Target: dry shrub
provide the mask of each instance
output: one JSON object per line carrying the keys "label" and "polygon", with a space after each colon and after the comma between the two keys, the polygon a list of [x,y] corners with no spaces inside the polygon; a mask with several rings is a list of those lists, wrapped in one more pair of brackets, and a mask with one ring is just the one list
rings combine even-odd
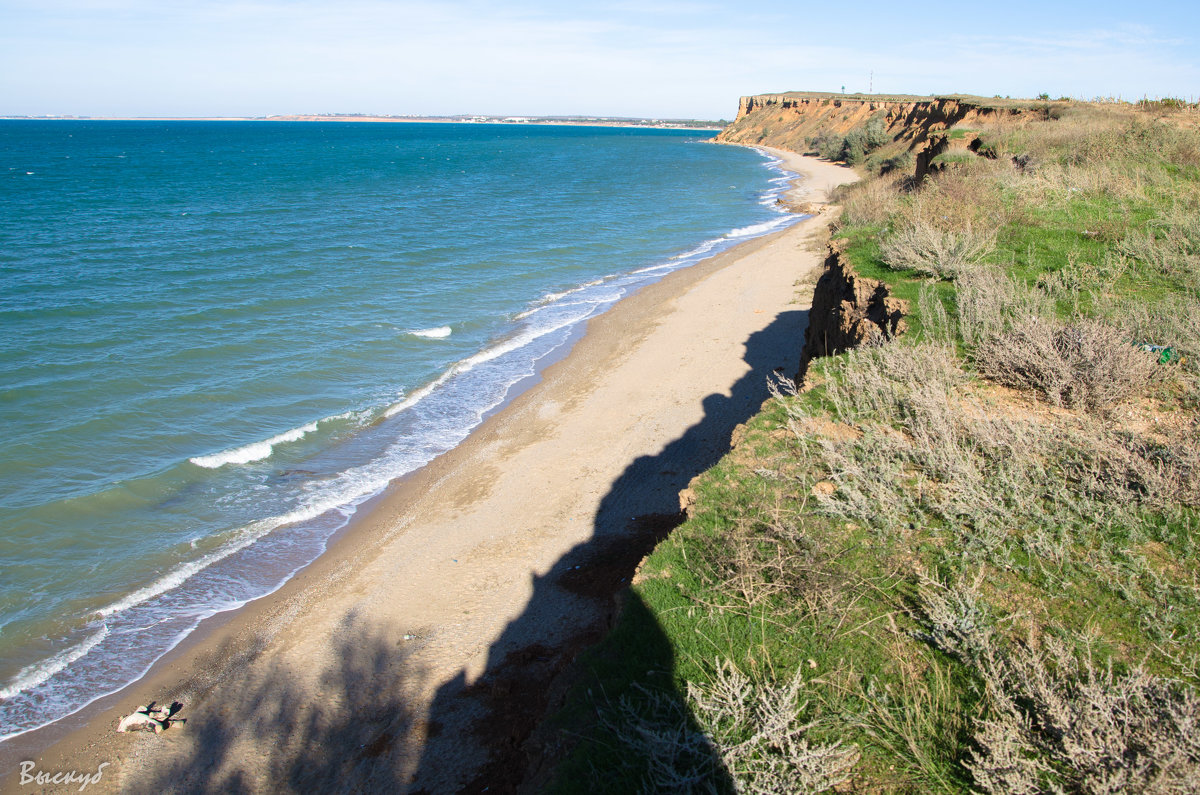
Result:
{"label": "dry shrub", "polygon": [[947,313],[945,307],[936,291],[929,283],[921,285],[918,295],[918,310],[925,339],[948,347],[953,344],[957,326]]}
{"label": "dry shrub", "polygon": [[[805,435],[801,421],[792,428],[809,447],[834,490],[815,494],[821,512],[872,526],[886,538],[904,538],[911,527],[933,523],[966,552],[1003,563],[1022,550],[1035,552],[1038,561],[1067,562],[1080,547],[1082,537],[1101,525],[1137,526],[1145,506],[1200,505],[1200,429],[1159,442],[1110,430],[1101,421],[1049,413],[1015,416],[986,409],[975,402],[973,387],[947,347],[925,343],[917,345],[891,345],[853,352],[829,367],[825,389],[837,419],[861,432],[838,440]],[[1120,349],[1146,356],[1123,341]]]}
{"label": "dry shrub", "polygon": [[1094,164],[1083,165],[1071,163],[1051,162],[1040,165],[1037,169],[1027,173],[1028,190],[1033,190],[1045,203],[1057,203],[1082,196],[1087,197],[1110,196],[1121,198],[1137,199],[1141,197],[1140,180],[1126,175],[1124,170],[1116,164]]}
{"label": "dry shrub", "polygon": [[849,355],[825,388],[841,421],[861,427],[862,436],[839,442],[816,439],[822,465],[836,488],[832,493],[818,493],[818,504],[824,513],[866,523],[888,538],[905,536],[912,525],[934,520],[957,543],[988,556],[1007,557],[1008,528],[1030,516],[1041,518],[1039,505],[1071,505],[1053,490],[1064,487],[1061,478],[1047,478],[1043,463],[1054,438],[974,407],[965,388],[966,376],[955,364],[951,350],[932,344],[911,346],[892,345]]}
{"label": "dry shrub", "polygon": [[1182,167],[1200,167],[1200,131],[1193,129],[1181,131],[1182,133],[1169,149],[1168,156],[1170,162]]}
{"label": "dry shrub", "polygon": [[948,585],[926,578],[921,578],[917,592],[915,617],[926,631],[915,633],[917,638],[968,664],[987,657],[993,653],[996,632],[995,620],[989,607],[978,590],[982,577],[982,569],[973,582],[958,581]]}
{"label": "dry shrub", "polygon": [[998,269],[982,268],[963,274],[957,281],[956,301],[958,306],[958,321],[960,334],[967,346],[974,346],[1003,332],[1014,320],[1038,317],[1052,317],[1054,312],[1053,304],[1041,291],[1029,289]]}
{"label": "dry shrub", "polygon": [[1107,249],[1098,263],[1084,261],[1077,252],[1068,252],[1066,264],[1057,270],[1044,273],[1038,277],[1038,287],[1059,301],[1066,302],[1075,307],[1076,312],[1080,311],[1083,296],[1091,296],[1094,301],[1100,296],[1107,296],[1112,287],[1130,267],[1129,257]]}
{"label": "dry shrub", "polygon": [[908,451],[904,442],[892,435],[869,428],[862,437],[851,443],[838,443],[825,439],[818,439],[820,460],[836,489],[830,493],[822,491],[816,494],[819,510],[824,514],[861,522],[877,531],[883,537],[902,532],[910,518],[919,508],[915,491],[904,487]]}
{"label": "dry shrub", "polygon": [[1114,502],[1140,501],[1161,509],[1176,505],[1200,506],[1200,428],[1178,429],[1164,440],[1157,440],[1097,424],[1084,426],[1067,436],[1068,449],[1061,457],[1063,467],[1079,491],[1103,500]]}
{"label": "dry shrub", "polygon": [[829,790],[847,781],[861,754],[855,745],[812,745],[804,735],[811,726],[800,718],[808,703],[800,700],[805,684],[799,672],[786,683],[753,682],[727,661],[721,661],[710,684],[688,683],[688,702],[692,716],[679,698],[635,685],[634,697],[623,696],[617,706],[602,713],[601,720],[633,757],[648,766],[642,792],[715,793],[722,773],[727,771],[738,793],[816,793]]}
{"label": "dry shrub", "polygon": [[1183,168],[1200,166],[1200,130],[1193,125],[1181,124],[1165,121],[1158,120],[1135,123],[1129,127],[1128,139],[1136,149],[1144,153],[1149,153],[1167,163]]}
{"label": "dry shrub", "polygon": [[1056,324],[1046,318],[1034,316],[1016,321],[1000,332],[982,339],[975,352],[976,365],[982,374],[998,382],[1009,386],[1038,390],[1056,405],[1061,405],[1063,393],[1070,389],[1072,366],[1059,354],[1054,339]]}
{"label": "dry shrub", "polygon": [[1099,321],[1084,318],[1064,327],[1042,317],[1029,317],[1013,322],[1006,330],[985,339],[976,347],[975,360],[980,372],[1001,384],[1018,388],[1036,389],[1052,404],[1095,411],[1106,409],[1141,392],[1153,372],[1153,363],[1146,353],[1133,345],[1119,329]]}
{"label": "dry shrub", "polygon": [[1148,265],[1163,275],[1179,280],[1192,290],[1200,290],[1200,209],[1193,206],[1182,206],[1178,204],[1151,223],[1148,229],[1131,231],[1118,243],[1118,251]]}
{"label": "dry shrub", "polygon": [[[718,763],[720,756],[711,739],[690,720],[687,709],[678,698],[634,684],[634,695],[622,696],[617,704],[600,712],[600,722],[627,751],[630,762],[639,761],[647,766],[641,792],[716,793],[715,783],[720,780],[723,772]],[[596,770],[597,784],[608,780],[613,772]]]}
{"label": "dry shrub", "polygon": [[1111,107],[1100,109],[1081,104],[1067,110],[1061,118],[1051,123],[1029,125],[1018,133],[1012,145],[1014,150],[1029,154],[1031,161],[1040,164],[1067,163],[1079,166],[1091,166],[1102,165],[1131,156],[1142,156],[1134,131],[1142,124],[1135,114]]}
{"label": "dry shrub", "polygon": [[1077,163],[1103,162],[1119,150],[1123,131],[1134,119],[1133,114],[1121,112],[1115,108],[1096,109],[1085,105],[1078,105],[1067,109],[1061,118],[1050,123],[1030,125],[1017,132],[1013,145],[1014,150],[1030,153],[1035,161],[1046,162],[1067,158]]}
{"label": "dry shrub", "polygon": [[896,208],[893,230],[883,241],[881,254],[884,262],[894,269],[909,269],[943,279],[952,278],[976,265],[995,249],[996,239],[993,231],[1010,220],[1011,213],[1004,200],[1001,182],[993,178],[998,166],[984,158],[976,158],[980,162],[966,172],[959,170],[928,180],[921,191],[913,194]]}
{"label": "dry shrub", "polygon": [[891,174],[871,179],[868,179],[842,186],[836,189],[834,200],[843,206],[843,222],[852,225],[885,226],[897,210],[900,202],[901,185],[906,177],[898,174]]}
{"label": "dry shrub", "polygon": [[975,727],[976,746],[965,765],[984,792],[1001,794],[1053,792],[1104,793],[1189,793],[1200,778],[1200,693],[1179,683],[1151,676],[1139,667],[1126,674],[1116,674],[1110,665],[1099,669],[1087,653],[1082,659],[1056,638],[1044,635],[1039,643],[1003,643],[995,630],[993,620],[975,585],[961,583],[945,586],[926,580],[918,591],[919,619],[928,630],[920,637],[970,666],[984,683],[989,712]]}
{"label": "dry shrub", "polygon": [[725,765],[732,775],[738,792],[763,793],[818,793],[834,788],[847,780],[860,755],[858,748],[835,743],[828,745],[810,745],[804,734],[812,726],[801,721],[801,712],[807,704],[800,699],[806,685],[799,670],[787,683],[760,683],[751,681],[726,660],[718,665],[712,684],[705,685],[688,684],[688,695],[698,720],[711,735]]}
{"label": "dry shrub", "polygon": [[[962,275],[958,283],[959,329],[980,373],[1004,385],[1038,391],[1053,404],[1099,412],[1140,393],[1154,372],[1153,357],[1134,345],[1129,333],[1096,319],[1080,319],[1069,325],[1056,320],[1052,303],[1044,291],[1029,288],[998,271],[982,270]],[[1095,284],[1095,276],[1069,267],[1065,276],[1051,281],[1047,286],[1064,295]],[[1121,263],[1115,259],[1103,269],[1120,269]],[[1077,284],[1070,278],[1088,279]]]}
{"label": "dry shrub", "polygon": [[794,610],[812,612],[831,610],[838,599],[835,579],[829,576],[822,565],[832,553],[776,516],[772,522],[751,521],[739,516],[722,534],[720,543],[713,543],[698,555],[694,568],[701,577],[710,577],[715,590],[722,595],[721,604],[735,609],[752,608],[765,603],[791,605]]}
{"label": "dry shrub", "polygon": [[1058,121],[1028,124],[1006,135],[1003,150],[1014,153],[1021,167],[997,174],[996,182],[1003,184],[1008,195],[1022,203],[1055,204],[1086,196],[1115,198],[1120,201],[1142,203],[1164,194],[1176,194],[1187,185],[1162,165],[1188,169],[1200,165],[1200,131],[1174,123],[1146,120],[1136,111],[1109,106],[1104,108],[1080,105],[1068,109]]}
{"label": "dry shrub", "polygon": [[936,279],[953,279],[978,266],[983,259],[995,250],[995,233],[976,231],[970,226],[958,231],[946,231],[923,219],[919,218],[899,226],[884,239],[881,245],[881,258],[892,269],[909,270],[928,275]]}
{"label": "dry shrub", "polygon": [[1154,303],[1139,302],[1126,308],[1120,314],[1121,322],[1128,326],[1136,341],[1172,347],[1181,355],[1184,368],[1193,373],[1200,373],[1200,295],[1194,294],[1172,294]]}
{"label": "dry shrub", "polygon": [[985,792],[1002,793],[1059,791],[1116,795],[1120,793],[1191,793],[1200,779],[1200,695],[1196,690],[1152,676],[1139,667],[1127,674],[1115,674],[1111,666],[1098,669],[1088,656],[1081,662],[1062,644],[1048,637],[1040,650],[1021,643],[1009,655],[993,655],[981,669],[993,707],[993,717],[981,721],[975,736],[978,747],[966,765]]}
{"label": "dry shrub", "polygon": [[1200,288],[1200,234],[1190,241],[1184,230],[1177,227],[1166,227],[1157,235],[1151,231],[1134,231],[1127,234],[1116,247],[1120,253],[1147,264],[1161,274],[1179,279],[1193,289]]}
{"label": "dry shrub", "polygon": [[1123,200],[1144,200],[1148,189],[1176,189],[1175,180],[1158,165],[1166,162],[1186,166],[1196,150],[1198,136],[1173,125],[1144,121],[1131,112],[1120,112],[1111,108],[1100,110],[1080,106],[1057,122],[1030,125],[1015,136],[1008,146],[1019,153],[1026,166],[1017,179],[1010,179],[1008,184],[1025,198],[1043,202],[1065,200],[1080,196],[1108,196]]}
{"label": "dry shrub", "polygon": [[830,381],[826,387],[827,394],[834,405],[839,419],[849,424],[859,424],[865,419],[896,423],[908,414],[907,402],[914,389],[944,395],[953,391],[966,377],[954,358],[953,350],[943,344],[925,342],[912,345],[889,343],[850,351],[837,369],[839,378]]}
{"label": "dry shrub", "polygon": [[997,228],[1010,221],[1010,209],[1004,200],[1001,184],[995,177],[1008,171],[1008,166],[983,158],[972,158],[967,168],[959,167],[927,180],[921,192],[915,196],[909,206],[909,218],[913,220],[922,219],[945,231],[960,231],[971,228]]}

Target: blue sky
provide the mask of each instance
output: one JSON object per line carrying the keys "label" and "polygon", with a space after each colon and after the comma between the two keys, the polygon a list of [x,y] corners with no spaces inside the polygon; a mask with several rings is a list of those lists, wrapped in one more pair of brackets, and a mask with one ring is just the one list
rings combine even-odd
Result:
{"label": "blue sky", "polygon": [[1065,3],[1057,0],[992,3],[774,2],[709,2],[682,0],[588,3],[363,0],[0,0],[0,115],[261,115],[295,113],[606,115],[661,117],[733,118],[739,95],[792,90],[830,90],[1030,96],[1200,96],[1200,3],[1177,1]]}

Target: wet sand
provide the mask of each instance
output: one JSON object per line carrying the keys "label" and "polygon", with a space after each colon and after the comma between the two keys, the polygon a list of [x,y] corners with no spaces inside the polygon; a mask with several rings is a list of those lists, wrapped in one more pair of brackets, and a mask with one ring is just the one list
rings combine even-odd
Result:
{"label": "wet sand", "polygon": [[[0,789],[22,792],[19,762],[34,761],[30,772],[104,773],[86,792],[188,790],[322,791],[331,788],[396,791],[502,790],[521,776],[527,735],[558,694],[557,676],[580,650],[601,638],[611,619],[613,599],[639,561],[677,520],[679,490],[728,451],[733,429],[759,410],[772,372],[796,372],[812,289],[796,285],[821,264],[820,245],[827,219],[819,215],[780,232],[755,239],[641,290],[593,321],[569,354],[458,447],[392,487],[366,507],[322,557],[275,593],[207,624],[136,683],[54,730],[28,734],[0,747]],[[856,179],[845,167],[777,151],[802,178],[789,199],[821,204],[829,187]],[[185,723],[162,734],[115,734],[117,719],[142,703],[182,701]]]}

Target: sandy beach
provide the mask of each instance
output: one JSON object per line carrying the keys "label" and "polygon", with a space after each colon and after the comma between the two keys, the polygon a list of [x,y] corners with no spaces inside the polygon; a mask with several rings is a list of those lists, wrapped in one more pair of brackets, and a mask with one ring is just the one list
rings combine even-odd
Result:
{"label": "sandy beach", "polygon": [[[822,215],[746,243],[649,286],[594,320],[569,354],[459,446],[370,502],[323,556],[274,594],[208,623],[137,683],[65,723],[0,745],[0,786],[5,792],[56,791],[20,782],[22,761],[27,775],[103,772],[85,791],[324,791],[332,789],[408,792],[505,791],[524,776],[529,732],[562,691],[559,674],[581,650],[602,637],[613,615],[613,593],[623,587],[637,563],[677,521],[679,491],[727,452],[734,428],[759,410],[772,372],[796,373],[811,290],[796,285],[821,264],[826,218]],[[775,150],[801,178],[788,199],[822,204],[830,187],[857,178],[844,167]],[[159,735],[115,733],[117,718],[141,704],[179,700],[185,722]],[[57,791],[79,791],[78,781]]]}

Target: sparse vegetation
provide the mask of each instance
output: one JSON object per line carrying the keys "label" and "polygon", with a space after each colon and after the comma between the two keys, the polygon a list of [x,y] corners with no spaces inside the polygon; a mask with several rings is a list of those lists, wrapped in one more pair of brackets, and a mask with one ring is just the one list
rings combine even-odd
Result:
{"label": "sparse vegetation", "polygon": [[851,165],[857,165],[863,162],[868,154],[890,142],[891,138],[886,129],[882,118],[878,115],[870,119],[865,125],[853,129],[844,135],[825,132],[819,134],[810,141],[810,146],[822,157],[829,160],[845,162]]}
{"label": "sparse vegetation", "polygon": [[937,279],[952,279],[978,264],[995,249],[994,235],[975,231],[969,225],[959,231],[943,230],[923,218],[916,218],[892,231],[883,241],[881,248],[881,258],[891,268],[925,274]]}
{"label": "sparse vegetation", "polygon": [[[696,481],[692,515],[644,562],[614,635],[587,660],[587,683],[602,720],[590,723],[555,785],[559,791],[609,789],[764,792],[812,791],[1038,793],[1192,792],[1200,778],[1200,186],[1200,128],[1160,103],[1053,104],[1034,122],[969,131],[990,151],[915,183],[909,174],[883,173],[841,191],[843,251],[857,270],[911,301],[910,333],[898,341],[813,362],[802,391],[783,383],[728,456]],[[635,737],[661,737],[705,754],[645,751]],[[652,640],[668,650],[652,665],[644,655]]]}
{"label": "sparse vegetation", "polygon": [[1053,404],[1095,411],[1104,409],[1141,392],[1152,373],[1153,362],[1118,329],[1100,321],[1085,319],[1070,325],[1054,324],[1036,317],[1020,319],[1003,331],[984,340],[975,352],[979,372],[999,384],[1037,390]]}

